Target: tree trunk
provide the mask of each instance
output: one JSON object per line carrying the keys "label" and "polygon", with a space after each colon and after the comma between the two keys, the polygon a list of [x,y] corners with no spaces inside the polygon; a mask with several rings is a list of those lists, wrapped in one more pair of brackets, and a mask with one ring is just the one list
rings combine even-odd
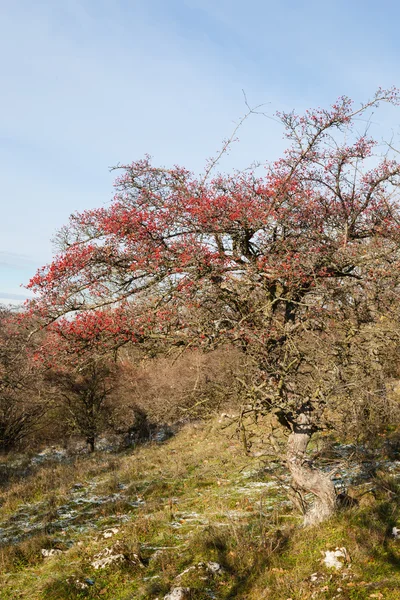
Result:
{"label": "tree trunk", "polygon": [[307,457],[306,453],[307,447],[313,433],[313,429],[311,417],[311,407],[305,404],[299,411],[295,420],[292,424],[292,431],[289,437],[288,442],[286,459],[288,468],[290,472],[294,489],[299,493],[303,500],[303,493],[312,493],[315,498],[314,502],[309,508],[305,510],[304,521],[304,526],[313,525],[317,524],[327,519],[334,513],[336,506],[336,493],[333,483],[329,477],[313,467]]}

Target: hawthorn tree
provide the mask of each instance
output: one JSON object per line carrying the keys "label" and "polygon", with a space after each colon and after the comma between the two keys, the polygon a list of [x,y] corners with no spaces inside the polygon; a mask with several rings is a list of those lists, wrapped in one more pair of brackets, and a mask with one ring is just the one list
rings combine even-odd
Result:
{"label": "hawthorn tree", "polygon": [[69,341],[73,353],[92,347],[106,351],[128,343],[178,344],[208,348],[227,343],[236,344],[256,365],[244,393],[245,411],[273,413],[288,433],[286,460],[295,488],[301,497],[308,491],[316,498],[305,514],[305,523],[315,523],[328,517],[336,507],[336,495],[332,481],[310,463],[306,448],[313,433],[333,422],[332,415],[350,402],[385,398],[385,379],[391,374],[387,357],[398,350],[396,305],[398,294],[400,230],[398,192],[400,169],[395,152],[377,156],[378,144],[366,134],[357,134],[358,119],[383,102],[399,104],[397,90],[380,90],[367,102],[356,109],[347,97],[340,98],[329,110],[311,110],[302,115],[279,113],[290,146],[281,160],[266,166],[262,176],[250,171],[212,176],[212,162],[200,178],[181,167],[155,168],[148,157],[123,167],[115,183],[116,193],[110,206],[73,215],[58,235],[59,255],[33,277],[28,287],[38,295],[29,308],[56,334]]}

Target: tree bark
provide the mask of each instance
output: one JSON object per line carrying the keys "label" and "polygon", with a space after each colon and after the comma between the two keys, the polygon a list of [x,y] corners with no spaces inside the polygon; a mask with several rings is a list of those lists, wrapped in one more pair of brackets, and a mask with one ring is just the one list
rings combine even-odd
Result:
{"label": "tree bark", "polygon": [[306,453],[307,447],[314,431],[311,416],[311,407],[305,404],[298,412],[296,420],[292,422],[292,431],[289,437],[288,442],[286,459],[288,468],[292,478],[293,487],[301,496],[304,501],[303,493],[312,493],[314,496],[314,501],[312,505],[305,510],[304,521],[304,526],[315,525],[327,519],[334,513],[336,506],[336,493],[333,483],[330,478],[320,471],[314,468],[307,457]]}

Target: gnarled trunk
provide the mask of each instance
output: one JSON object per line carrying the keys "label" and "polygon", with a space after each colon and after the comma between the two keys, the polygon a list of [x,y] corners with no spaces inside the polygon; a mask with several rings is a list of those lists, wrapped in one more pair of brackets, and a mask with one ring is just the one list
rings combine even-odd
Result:
{"label": "gnarled trunk", "polygon": [[295,419],[292,423],[292,431],[289,437],[288,442],[286,459],[288,468],[290,472],[294,489],[299,492],[301,498],[304,493],[312,493],[315,499],[311,507],[305,510],[304,521],[304,525],[314,525],[323,521],[328,518],[334,513],[336,505],[336,493],[333,483],[330,478],[320,471],[313,467],[307,457],[306,453],[307,447],[313,433],[313,429],[311,415],[311,408],[305,404],[299,411]]}

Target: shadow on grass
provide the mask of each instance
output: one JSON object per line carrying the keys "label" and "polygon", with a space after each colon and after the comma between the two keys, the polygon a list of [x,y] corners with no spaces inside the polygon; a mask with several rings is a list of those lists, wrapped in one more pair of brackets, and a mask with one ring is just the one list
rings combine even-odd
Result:
{"label": "shadow on grass", "polygon": [[[259,519],[255,518],[253,522],[243,526],[233,526],[223,530],[214,526],[209,526],[190,542],[195,560],[214,561],[222,567],[222,576],[211,577],[208,584],[217,593],[217,597],[229,600],[240,597],[250,589],[253,581],[262,572],[270,568],[273,560],[287,549],[290,539],[290,529],[284,530],[271,528],[267,531]],[[202,591],[193,590],[193,598],[203,598]],[[222,585],[218,579],[223,578]]]}

